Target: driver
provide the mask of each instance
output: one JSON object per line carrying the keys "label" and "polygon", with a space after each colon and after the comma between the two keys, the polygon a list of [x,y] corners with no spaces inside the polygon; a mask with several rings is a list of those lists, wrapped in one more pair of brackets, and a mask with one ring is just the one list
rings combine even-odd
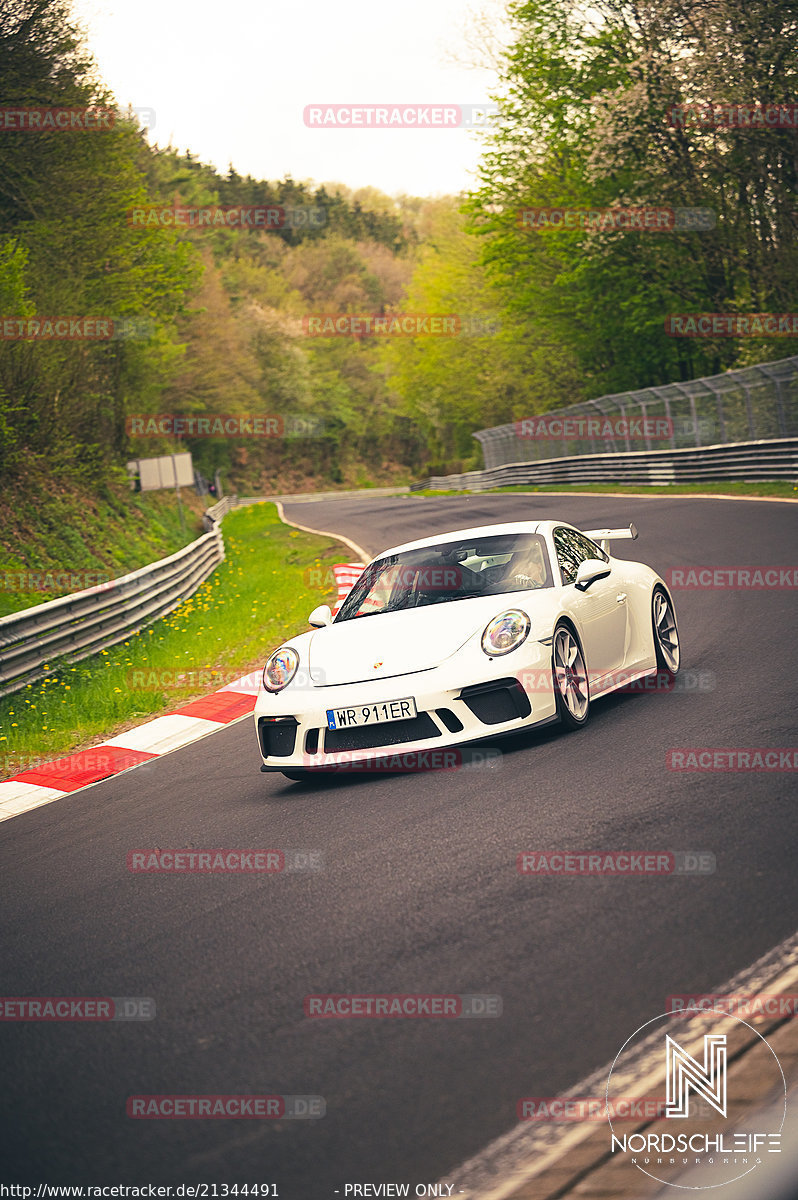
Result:
{"label": "driver", "polygon": [[544,585],[546,581],[546,569],[541,546],[539,541],[535,540],[511,559],[508,572],[507,579],[522,587],[529,588],[538,588]]}

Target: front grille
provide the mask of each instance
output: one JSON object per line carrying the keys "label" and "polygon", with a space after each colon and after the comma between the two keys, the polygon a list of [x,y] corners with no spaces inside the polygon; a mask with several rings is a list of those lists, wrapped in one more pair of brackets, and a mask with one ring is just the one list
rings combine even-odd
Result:
{"label": "front grille", "polygon": [[429,713],[422,713],[414,718],[366,727],[324,731],[324,753],[362,750],[443,736]]}
{"label": "front grille", "polygon": [[525,691],[516,678],[506,678],[487,683],[464,688],[461,693],[460,697],[476,718],[484,724],[491,725],[507,722],[528,716],[531,711],[531,706]]}
{"label": "front grille", "polygon": [[258,735],[263,757],[290,757],[294,751],[298,723],[295,717],[275,718],[260,717],[258,723]]}

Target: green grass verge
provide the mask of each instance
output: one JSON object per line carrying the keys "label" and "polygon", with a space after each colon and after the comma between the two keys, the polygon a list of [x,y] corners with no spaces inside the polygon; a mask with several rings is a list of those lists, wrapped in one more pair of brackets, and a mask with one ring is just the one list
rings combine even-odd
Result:
{"label": "green grass verge", "polygon": [[9,777],[34,765],[94,744],[144,720],[181,706],[189,699],[207,694],[262,665],[269,652],[285,639],[306,629],[309,610],[337,595],[329,567],[352,556],[337,542],[291,529],[279,521],[274,504],[264,503],[236,510],[223,520],[226,559],[196,593],[168,616],[109,650],[70,667],[54,661],[46,679],[0,700],[0,778]]}
{"label": "green grass verge", "polygon": [[[532,493],[585,492],[654,496],[710,494],[715,495],[747,495],[778,498],[798,498],[798,484],[788,481],[739,482],[735,481],[714,481],[698,483],[661,485],[627,485],[595,483],[534,486],[530,484],[490,488],[488,492]],[[413,496],[428,497],[486,494],[466,491],[422,489],[409,494]]]}

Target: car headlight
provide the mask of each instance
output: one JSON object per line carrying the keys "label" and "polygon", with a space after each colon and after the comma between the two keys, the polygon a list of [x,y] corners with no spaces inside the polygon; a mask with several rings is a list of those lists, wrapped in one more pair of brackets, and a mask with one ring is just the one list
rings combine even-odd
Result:
{"label": "car headlight", "polygon": [[499,656],[509,653],[523,643],[529,633],[531,625],[529,616],[521,610],[513,609],[505,612],[496,617],[488,624],[483,633],[481,645],[484,652],[490,656]]}
{"label": "car headlight", "polygon": [[271,692],[279,692],[292,680],[298,668],[299,662],[299,655],[292,647],[282,647],[273,653],[266,662],[263,672],[262,679],[264,687]]}

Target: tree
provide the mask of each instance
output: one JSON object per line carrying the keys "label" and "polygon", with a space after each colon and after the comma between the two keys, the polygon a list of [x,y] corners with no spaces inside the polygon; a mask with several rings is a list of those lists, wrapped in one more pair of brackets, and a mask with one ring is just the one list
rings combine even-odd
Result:
{"label": "tree", "polygon": [[[502,121],[490,140],[482,167],[482,183],[468,203],[474,231],[484,237],[484,259],[490,278],[505,289],[507,307],[523,326],[546,330],[547,336],[532,353],[542,365],[553,343],[576,355],[582,374],[581,398],[563,389],[562,402],[714,372],[754,355],[760,358],[790,353],[784,342],[739,345],[732,340],[670,339],[663,328],[666,315],[686,311],[789,310],[796,291],[795,129],[791,130],[682,128],[668,119],[672,104],[740,98],[764,103],[788,101],[796,94],[796,5],[788,0],[754,0],[743,16],[732,0],[666,0],[633,5],[624,0],[598,0],[588,5],[569,0],[530,0],[510,7],[517,37],[505,61]],[[711,209],[717,214],[716,228],[703,232],[598,232],[583,228],[519,227],[519,209],[543,207],[589,209],[645,205]]]}

